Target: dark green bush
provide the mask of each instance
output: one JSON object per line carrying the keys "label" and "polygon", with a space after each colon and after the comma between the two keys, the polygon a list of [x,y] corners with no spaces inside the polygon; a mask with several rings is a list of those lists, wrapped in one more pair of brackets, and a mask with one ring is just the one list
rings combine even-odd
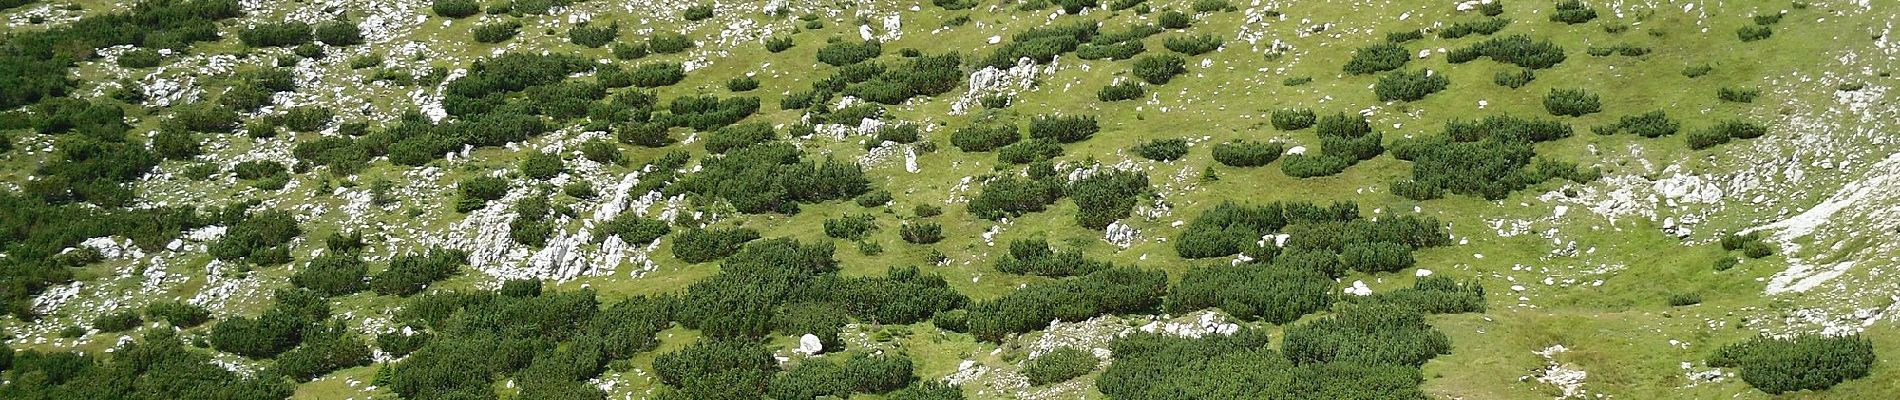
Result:
{"label": "dark green bush", "polygon": [[854,214],[837,218],[825,219],[824,224],[824,231],[827,237],[851,240],[860,240],[866,237],[868,233],[876,229],[875,216],[868,214]]}
{"label": "dark green bush", "polygon": [[1176,76],[1186,72],[1186,62],[1178,56],[1170,54],[1144,56],[1137,59],[1133,67],[1132,74],[1150,84],[1161,85],[1166,84]]}
{"label": "dark green bush", "polygon": [[1514,72],[1499,72],[1494,75],[1494,82],[1498,85],[1516,89],[1527,85],[1535,79],[1535,75],[1530,68],[1519,69]]}
{"label": "dark green bush", "polygon": [[319,256],[311,260],[310,264],[300,269],[291,278],[291,282],[294,286],[311,290],[329,296],[338,296],[352,294],[366,289],[365,280],[368,266],[353,254],[331,253]]}
{"label": "dark green bush", "polygon": [[[1418,366],[1435,357],[1450,352],[1450,343],[1446,336],[1425,323],[1423,314],[1415,310],[1391,305],[1362,305],[1341,310],[1335,316],[1287,328],[1282,350],[1290,360],[1300,364],[1346,362]],[[1366,346],[1358,343],[1380,343],[1380,346]]]}
{"label": "dark green bush", "polygon": [[1470,46],[1456,49],[1447,54],[1447,61],[1453,64],[1460,64],[1474,60],[1479,57],[1489,57],[1499,62],[1507,63],[1530,69],[1541,69],[1553,67],[1566,59],[1563,49],[1547,40],[1533,41],[1528,35],[1513,35],[1508,37],[1488,39]]}
{"label": "dark green bush", "polygon": [[509,182],[502,178],[490,176],[480,176],[465,179],[458,183],[457,188],[459,194],[455,207],[457,212],[465,213],[484,207],[488,201],[498,200],[506,194],[509,188]]}
{"label": "dark green bush", "polygon": [[1415,29],[1414,30],[1395,32],[1391,32],[1386,35],[1387,42],[1395,44],[1403,43],[1416,40],[1420,40],[1424,38],[1424,34],[1421,30]]}
{"label": "dark green bush", "polygon": [[631,81],[633,86],[648,88],[673,85],[684,79],[685,71],[682,65],[678,63],[662,62],[655,62],[640,65],[630,72]]}
{"label": "dark green bush", "polygon": [[1062,346],[1048,351],[1029,361],[1022,371],[1032,385],[1044,385],[1066,381],[1084,375],[1093,370],[1100,364],[1101,360],[1089,352],[1072,347]]}
{"label": "dark green bush", "polygon": [[431,10],[439,16],[456,19],[472,16],[480,12],[480,5],[474,0],[434,0],[431,6]]}
{"label": "dark green bush", "polygon": [[1072,143],[1087,140],[1100,130],[1095,117],[1091,115],[1083,116],[1040,115],[1032,119],[1029,129],[1030,138],[1053,140],[1060,143]]}
{"label": "dark green bush", "polygon": [[1543,102],[1546,110],[1552,115],[1577,117],[1601,111],[1601,103],[1597,95],[1580,89],[1552,89],[1546,96]]}
{"label": "dark green bush", "polygon": [[1760,89],[1723,87],[1718,89],[1718,98],[1725,102],[1746,103],[1752,103],[1756,97],[1760,94]]}
{"label": "dark green bush", "polygon": [[752,77],[746,76],[748,77],[738,77],[728,80],[726,84],[727,89],[734,92],[741,92],[753,90],[758,88],[760,84],[758,80]]}
{"label": "dark green bush", "polygon": [[762,122],[753,122],[726,126],[712,132],[707,135],[704,146],[709,153],[722,154],[732,150],[748,146],[760,144],[775,140],[778,136],[770,123]]}
{"label": "dark green bush", "polygon": [[1427,69],[1412,71],[1394,71],[1383,76],[1374,84],[1374,91],[1380,101],[1415,101],[1423,99],[1427,95],[1441,91],[1448,87],[1450,80],[1443,75]]}
{"label": "dark green bush", "polygon": [[138,311],[134,310],[128,310],[103,315],[95,319],[91,325],[93,329],[103,332],[122,332],[139,327],[143,322]]}
{"label": "dark green bush", "polygon": [[308,23],[293,21],[288,22],[272,23],[263,24],[243,29],[239,33],[239,40],[248,47],[290,47],[311,42],[313,38],[312,28]]}
{"label": "dark green bush", "polygon": [[1179,11],[1170,10],[1163,13],[1159,18],[1159,22],[1162,27],[1168,29],[1184,29],[1190,27],[1193,21],[1192,17]]}
{"label": "dark green bush", "polygon": [[876,40],[859,42],[842,41],[829,44],[819,49],[817,53],[818,61],[834,66],[841,67],[858,63],[875,58],[881,54],[881,43]]}
{"label": "dark green bush", "polygon": [[794,41],[789,37],[776,37],[766,39],[764,43],[765,49],[772,53],[779,53],[794,47]]}
{"label": "dark green bush", "polygon": [[176,301],[155,302],[147,306],[144,311],[145,316],[153,320],[164,320],[173,327],[182,328],[189,328],[197,326],[211,319],[210,312],[199,306]]}
{"label": "dark green bush", "polygon": [[1222,40],[1218,37],[1211,35],[1196,35],[1192,36],[1176,36],[1167,38],[1164,42],[1164,47],[1170,50],[1189,56],[1194,56],[1203,54],[1217,49],[1222,45]]}
{"label": "dark green bush", "polygon": [[1145,90],[1141,83],[1134,81],[1126,81],[1120,83],[1109,85],[1102,88],[1098,93],[1098,100],[1105,102],[1119,101],[1136,99],[1141,97],[1145,94]]}
{"label": "dark green bush", "polygon": [[1081,44],[1075,51],[1078,58],[1089,60],[1123,60],[1131,58],[1147,50],[1139,39],[1105,44],[1099,43],[1089,43]]}
{"label": "dark green bush", "polygon": [[950,135],[952,145],[966,152],[987,152],[1021,141],[1021,134],[1015,126],[999,124],[976,123],[959,128]]}
{"label": "dark green bush", "polygon": [[996,262],[996,269],[1001,272],[1014,274],[1048,276],[1079,276],[1112,267],[1110,263],[1088,259],[1079,251],[1061,251],[1053,249],[1045,239],[1037,238],[1011,241],[1007,255]]}
{"label": "dark green bush", "polygon": [[1561,22],[1572,25],[1589,21],[1597,18],[1597,11],[1586,6],[1579,0],[1563,0],[1556,4],[1555,11],[1549,18],[1550,21],[1557,22]]}
{"label": "dark green bush", "polygon": [[149,68],[158,66],[161,62],[161,56],[156,50],[140,48],[125,52],[120,55],[117,60],[117,65],[123,68]]}
{"label": "dark green bush", "polygon": [[931,244],[942,240],[941,226],[937,223],[923,222],[917,223],[905,223],[901,225],[899,231],[900,237],[907,242],[918,244]]}
{"label": "dark green bush", "polygon": [[1395,70],[1401,67],[1410,60],[1412,56],[1407,49],[1395,43],[1386,42],[1373,44],[1356,50],[1352,58],[1344,65],[1343,70],[1349,74],[1360,75]]}
{"label": "dark green bush", "polygon": [[611,23],[606,26],[591,26],[587,24],[576,25],[568,30],[567,37],[571,43],[590,48],[599,48],[614,41],[619,32],[619,23]]}
{"label": "dark green bush", "polygon": [[373,276],[367,284],[370,289],[380,295],[409,296],[419,293],[433,283],[446,279],[459,272],[460,268],[468,264],[466,252],[454,249],[431,248],[422,254],[409,254],[392,257],[385,270]]}
{"label": "dark green bush", "polygon": [[737,252],[745,243],[758,239],[759,235],[755,230],[744,228],[695,229],[685,229],[677,234],[671,247],[671,251],[676,258],[689,263],[700,263],[724,258]]}
{"label": "dark green bush", "polygon": [[345,20],[336,20],[316,25],[315,30],[315,38],[322,43],[332,46],[349,46],[362,44],[364,40],[361,30],[355,23]]}
{"label": "dark green bush", "polygon": [[1167,277],[1163,271],[1122,267],[1103,270],[1074,279],[1031,284],[1012,293],[990,300],[976,303],[968,308],[968,330],[980,340],[995,342],[1009,334],[1026,332],[1046,326],[1052,320],[1080,321],[1100,314],[1145,312],[1158,307],[1167,288]]}
{"label": "dark green bush", "polygon": [[698,21],[710,18],[714,15],[714,9],[712,5],[708,4],[702,4],[689,7],[682,12],[682,17],[689,21]]}
{"label": "dark green bush", "polygon": [[1183,139],[1177,138],[1173,139],[1160,139],[1138,143],[1133,150],[1141,157],[1157,161],[1170,161],[1179,159],[1187,154],[1188,150],[1187,142]]}
{"label": "dark green bush", "polygon": [[1437,34],[1443,39],[1457,39],[1475,34],[1482,35],[1488,35],[1493,34],[1508,26],[1511,20],[1507,18],[1497,17],[1491,14],[1486,15],[1494,17],[1467,22],[1459,22],[1440,30]]}
{"label": "dark green bush", "polygon": [[1484,291],[1483,287],[1475,281],[1460,283],[1450,278],[1441,276],[1418,277],[1413,287],[1390,291],[1376,293],[1366,296],[1343,296],[1344,300],[1359,304],[1382,304],[1405,307],[1429,314],[1462,313],[1484,312],[1485,308]]}
{"label": "dark green bush", "polygon": [[648,39],[647,50],[657,54],[669,54],[678,53],[694,47],[694,43],[684,34],[672,32],[654,32]]}
{"label": "dark green bush", "polygon": [[1313,125],[1317,119],[1314,112],[1310,109],[1302,108],[1288,108],[1275,110],[1271,116],[1271,122],[1274,127],[1281,130],[1299,130]]}
{"label": "dark green bush", "polygon": [[1750,42],[1769,38],[1773,35],[1773,31],[1769,26],[1759,25],[1754,26],[1746,26],[1742,27],[1737,30],[1737,37],[1743,42]]}
{"label": "dark green bush", "polygon": [[1279,158],[1285,150],[1283,144],[1276,142],[1231,141],[1217,144],[1213,147],[1212,156],[1216,161],[1228,166],[1237,167],[1256,167],[1268,164]]}
{"label": "dark green bush", "polygon": [[521,26],[521,22],[514,20],[503,21],[478,25],[472,31],[473,39],[480,43],[498,43],[509,40],[518,34]]}
{"label": "dark green bush", "polygon": [[1739,369],[1740,378],[1752,386],[1772,395],[1805,390],[1823,390],[1844,381],[1867,376],[1876,360],[1876,354],[1870,341],[1857,335],[1833,337],[1807,334],[1784,339],[1760,337],[1744,342],[1724,346],[1708,359],[1708,364],[1714,367]]}

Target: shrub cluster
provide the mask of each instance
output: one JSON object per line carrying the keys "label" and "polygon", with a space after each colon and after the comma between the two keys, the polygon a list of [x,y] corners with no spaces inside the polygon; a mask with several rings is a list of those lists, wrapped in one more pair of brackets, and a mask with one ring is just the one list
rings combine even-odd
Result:
{"label": "shrub cluster", "polygon": [[1095,117],[1091,115],[1065,116],[1059,115],[1039,115],[1032,120],[1028,129],[1030,137],[1040,139],[1048,139],[1063,143],[1073,143],[1088,139],[1101,130]]}
{"label": "shrub cluster", "polygon": [[1396,43],[1390,42],[1376,43],[1356,50],[1353,56],[1343,67],[1344,72],[1356,75],[1362,75],[1394,70],[1403,67],[1412,57],[1408,50]]}
{"label": "shrub cluster", "polygon": [[1410,308],[1426,314],[1471,313],[1480,313],[1485,312],[1484,289],[1477,281],[1471,281],[1460,283],[1451,278],[1442,276],[1429,276],[1416,279],[1414,287],[1362,296],[1345,296],[1344,300],[1360,304],[1383,304]]}
{"label": "shrub cluster", "polygon": [[[1455,39],[1473,35],[1491,35],[1508,26],[1512,22],[1509,18],[1496,17],[1496,14],[1485,14],[1494,17],[1472,21],[1455,23],[1438,31],[1440,37],[1446,39]],[[1500,13],[1502,4],[1498,4]]]}
{"label": "shrub cluster", "polygon": [[1135,61],[1131,74],[1150,84],[1161,85],[1167,84],[1176,76],[1186,72],[1186,62],[1178,56],[1169,54],[1143,56]]}
{"label": "shrub cluster", "polygon": [[687,176],[680,182],[668,187],[668,192],[685,192],[722,199],[732,204],[738,211],[750,213],[769,212],[790,214],[798,212],[798,204],[852,198],[870,191],[870,185],[860,166],[828,157],[821,163],[804,160],[803,151],[788,143],[774,141],[732,149],[722,157],[707,160],[700,171]]}
{"label": "shrub cluster", "polygon": [[431,248],[420,254],[412,254],[402,255],[391,258],[386,269],[370,278],[367,286],[379,295],[409,296],[419,293],[433,283],[451,277],[467,264],[467,253],[461,250],[441,248]]}
{"label": "shrub cluster", "polygon": [[248,47],[289,47],[309,43],[313,38],[312,26],[305,22],[293,21],[269,23],[246,28],[239,32],[239,40]]}
{"label": "shrub cluster", "polygon": [[1029,361],[1022,371],[1032,385],[1044,385],[1066,381],[1084,375],[1093,370],[1100,364],[1101,360],[1091,353],[1074,347],[1062,346],[1048,351]]}
{"label": "shrub cluster", "polygon": [[1596,10],[1583,4],[1581,0],[1564,0],[1557,3],[1555,7],[1555,12],[1549,16],[1549,20],[1555,22],[1560,22],[1572,25],[1589,21],[1594,19],[1598,16]]}
{"label": "shrub cluster", "polygon": [[1194,56],[1204,54],[1217,49],[1221,46],[1222,42],[1220,38],[1213,35],[1196,35],[1192,36],[1175,36],[1167,38],[1164,42],[1164,47],[1172,51],[1188,56]]}
{"label": "shrub cluster", "polygon": [[1761,337],[1721,347],[1707,361],[1713,367],[1739,369],[1739,377],[1751,386],[1773,395],[1802,390],[1823,390],[1844,381],[1866,377],[1877,359],[1871,341],[1856,335],[1832,337],[1809,334],[1784,339],[1780,338]]}
{"label": "shrub cluster", "polygon": [[1175,139],[1158,139],[1139,143],[1133,148],[1134,152],[1144,158],[1157,161],[1170,161],[1180,159],[1188,153],[1188,145],[1185,139],[1173,138]]}
{"label": "shrub cluster", "polygon": [[1383,76],[1374,84],[1374,91],[1380,101],[1415,101],[1423,99],[1427,95],[1441,91],[1448,87],[1450,82],[1448,78],[1429,69],[1423,69],[1412,71],[1394,71]]}
{"label": "shrub cluster", "polygon": [[1520,88],[1527,85],[1536,78],[1532,70],[1528,68],[1522,68],[1515,71],[1503,71],[1499,72],[1494,75],[1494,83],[1500,86],[1508,87],[1513,89]]}
{"label": "shrub cluster", "polygon": [[1559,139],[1572,135],[1572,129],[1561,122],[1518,118],[1507,116],[1492,116],[1476,122],[1452,121],[1447,123],[1443,135],[1414,139],[1405,139],[1394,144],[1393,154],[1398,159],[1414,161],[1412,183],[1394,184],[1395,194],[1415,199],[1437,198],[1438,190],[1499,200],[1511,192],[1554,178],[1562,178],[1584,183],[1595,179],[1595,170],[1582,170],[1571,164],[1536,157],[1531,146],[1535,143]]}
{"label": "shrub cluster", "polygon": [[1552,115],[1577,117],[1601,111],[1601,103],[1597,95],[1580,89],[1552,89],[1545,97],[1543,103],[1546,110]]}
{"label": "shrub cluster", "polygon": [[1257,142],[1245,140],[1224,142],[1214,145],[1212,151],[1213,158],[1221,164],[1234,167],[1254,167],[1263,166],[1279,158],[1285,149],[1283,144],[1276,142]]}
{"label": "shrub cluster", "polygon": [[1013,35],[1010,41],[995,49],[979,64],[986,66],[1006,69],[1017,65],[1021,59],[1027,58],[1037,63],[1045,64],[1052,61],[1059,54],[1075,51],[1082,43],[1090,42],[1099,31],[1099,22],[1091,20],[1065,25],[1039,27]]}
{"label": "shrub cluster", "polygon": [[1130,267],[1116,267],[1102,270],[1073,279],[1031,284],[1012,293],[993,299],[975,303],[968,308],[967,330],[981,340],[996,342],[1010,334],[1028,332],[1047,325],[1052,320],[1080,321],[1100,314],[1144,312],[1156,309],[1167,291],[1167,278],[1165,272],[1143,270]]}
{"label": "shrub cluster", "polygon": [[1563,49],[1547,40],[1533,41],[1528,35],[1513,35],[1506,37],[1489,39],[1469,46],[1456,49],[1447,54],[1447,61],[1454,64],[1459,64],[1471,61],[1481,57],[1489,57],[1499,62],[1507,63],[1530,69],[1541,69],[1553,67],[1566,59]]}
{"label": "shrub cluster", "polygon": [[1119,101],[1136,99],[1145,95],[1145,88],[1140,82],[1132,81],[1125,81],[1120,83],[1109,85],[1102,88],[1098,93],[1098,100],[1105,102]]}
{"label": "shrub cluster", "polygon": [[703,229],[694,228],[681,231],[675,238],[670,250],[676,258],[689,263],[700,263],[724,258],[735,253],[746,243],[760,238],[757,231],[747,228],[725,228]]}
{"label": "shrub cluster", "polygon": [[670,32],[656,32],[648,37],[647,49],[651,52],[657,54],[672,54],[682,52],[695,46],[692,40],[682,33]]}
{"label": "shrub cluster", "polygon": [[1283,130],[1299,130],[1311,126],[1316,122],[1317,118],[1315,114],[1311,109],[1301,108],[1287,108],[1273,111],[1270,119],[1273,126],[1278,129]]}
{"label": "shrub cluster", "polygon": [[996,269],[1000,272],[1025,275],[1052,276],[1074,276],[1085,275],[1104,269],[1112,267],[1111,263],[1087,259],[1081,251],[1062,251],[1054,249],[1044,238],[1011,240],[1007,255],[996,262]]}
{"label": "shrub cluster", "polygon": [[1017,142],[1021,140],[1021,134],[1015,126],[1002,124],[976,123],[959,128],[950,135],[952,145],[966,152],[983,152],[992,151]]}
{"label": "shrub cluster", "polygon": [[866,61],[875,58],[881,54],[881,43],[874,40],[859,42],[841,41],[829,44],[819,49],[817,53],[817,60],[836,67],[842,67]]}

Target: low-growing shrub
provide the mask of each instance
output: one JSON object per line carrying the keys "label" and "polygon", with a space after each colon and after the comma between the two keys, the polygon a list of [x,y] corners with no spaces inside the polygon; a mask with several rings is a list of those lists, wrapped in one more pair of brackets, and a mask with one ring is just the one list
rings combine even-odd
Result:
{"label": "low-growing shrub", "polygon": [[702,4],[688,7],[682,13],[682,17],[689,21],[698,21],[710,18],[714,15],[714,7],[710,4]]}
{"label": "low-growing shrub", "polygon": [[818,61],[834,66],[841,67],[858,63],[875,58],[881,54],[881,43],[874,40],[860,42],[842,41],[830,44],[820,48],[817,54]]}
{"label": "low-growing shrub", "polygon": [[987,152],[1021,141],[1021,134],[1015,126],[1002,124],[977,123],[960,128],[951,134],[950,139],[952,145],[966,152]]}
{"label": "low-growing shrub", "polygon": [[1343,67],[1344,72],[1356,75],[1362,75],[1394,70],[1400,68],[1412,58],[1408,50],[1396,43],[1388,42],[1373,44],[1356,50],[1353,56]]}
{"label": "low-growing shrub", "polygon": [[1556,4],[1555,12],[1549,16],[1550,21],[1557,22],[1561,22],[1572,25],[1589,21],[1594,19],[1598,16],[1596,10],[1585,5],[1579,0],[1563,0]]}
{"label": "low-growing shrub", "polygon": [[1804,334],[1788,338],[1757,337],[1748,341],[1724,346],[1708,358],[1708,363],[1711,367],[1740,369],[1738,376],[1750,385],[1772,395],[1805,390],[1823,390],[1844,381],[1866,377],[1876,361],[1876,354],[1870,341],[1857,335],[1832,337],[1813,334]]}
{"label": "low-growing shrub", "polygon": [[1170,54],[1144,56],[1137,59],[1133,67],[1132,74],[1150,84],[1161,85],[1166,84],[1176,76],[1186,72],[1186,62],[1178,56]]}
{"label": "low-growing shrub", "polygon": [[1500,86],[1508,87],[1514,89],[1527,85],[1536,78],[1532,70],[1527,68],[1522,68],[1515,71],[1503,71],[1499,72],[1494,75],[1494,83]]}
{"label": "low-growing shrub", "polygon": [[1587,92],[1581,89],[1553,89],[1546,96],[1543,102],[1546,110],[1552,115],[1577,117],[1601,111],[1601,102],[1596,94]]}
{"label": "low-growing shrub", "polygon": [[587,24],[581,24],[570,28],[567,34],[569,41],[577,45],[590,48],[599,48],[614,41],[619,32],[619,23],[611,23],[604,26],[594,26]]}
{"label": "low-growing shrub", "polygon": [[683,34],[674,32],[657,32],[648,37],[647,49],[653,53],[660,54],[671,54],[681,52],[693,47],[694,45],[690,38]]}
{"label": "low-growing shrub", "polygon": [[766,39],[764,43],[765,49],[772,53],[779,53],[789,49],[795,46],[793,40],[789,37],[775,37]]}
{"label": "low-growing shrub", "polygon": [[1163,13],[1158,19],[1161,26],[1166,29],[1184,29],[1190,27],[1193,22],[1193,17],[1179,11],[1170,10]]}
{"label": "low-growing shrub", "polygon": [[1718,89],[1718,97],[1721,101],[1740,103],[1751,103],[1760,95],[1760,90],[1751,88],[1743,88],[1723,87]]}
{"label": "low-growing shrub", "polygon": [[476,0],[434,0],[431,5],[431,9],[436,15],[449,18],[456,19],[472,16],[480,12],[481,8],[479,4]]}
{"label": "low-growing shrub", "polygon": [[1448,87],[1450,80],[1443,75],[1427,69],[1412,71],[1394,71],[1383,76],[1374,84],[1374,91],[1380,101],[1414,101],[1421,100],[1426,96],[1443,90]]}
{"label": "low-growing shrub", "polygon": [[1256,167],[1268,164],[1279,158],[1285,150],[1283,144],[1275,142],[1232,141],[1217,144],[1213,147],[1212,156],[1218,162],[1225,165],[1235,167]]}
{"label": "low-growing shrub", "polygon": [[1172,139],[1161,139],[1142,142],[1136,145],[1133,150],[1139,155],[1144,158],[1156,161],[1170,161],[1179,159],[1187,154],[1189,148],[1185,139],[1174,138]]}
{"label": "low-growing shrub", "polygon": [[1102,88],[1098,93],[1098,100],[1106,102],[1129,100],[1140,98],[1145,94],[1145,90],[1141,83],[1134,81],[1126,81],[1120,83],[1109,85]]}
{"label": "low-growing shrub", "polygon": [[1072,143],[1088,139],[1101,130],[1096,119],[1093,115],[1085,116],[1040,115],[1032,119],[1029,129],[1029,135],[1033,138],[1053,140],[1060,143]]}
{"label": "low-growing shrub", "polygon": [[1189,56],[1200,55],[1217,49],[1222,45],[1222,40],[1218,37],[1211,35],[1196,35],[1194,36],[1176,36],[1167,38],[1164,42],[1164,47],[1170,50]]}
{"label": "low-growing shrub", "polygon": [[1292,108],[1280,109],[1273,111],[1270,119],[1273,126],[1278,129],[1283,130],[1299,130],[1313,125],[1317,118],[1315,114],[1311,109],[1301,108],[1296,109]]}
{"label": "low-growing shrub", "polygon": [[1459,22],[1438,31],[1440,37],[1446,39],[1457,39],[1475,34],[1482,35],[1488,35],[1493,34],[1508,26],[1511,20],[1507,18],[1497,17],[1492,14],[1493,18],[1482,19],[1468,22]]}
{"label": "low-growing shrub", "polygon": [[1737,37],[1743,42],[1750,42],[1770,38],[1773,34],[1773,30],[1768,26],[1757,25],[1755,26],[1746,26],[1742,27],[1737,30]]}
{"label": "low-growing shrub", "polygon": [[518,34],[521,26],[521,22],[514,20],[503,21],[478,25],[472,31],[473,39],[478,42],[483,43],[498,43],[509,40]]}
{"label": "low-growing shrub", "polygon": [[[1047,351],[1040,356],[1031,360],[1023,369],[1023,374],[1027,377],[1030,384],[1039,386],[1066,381],[1084,375],[1093,370],[1100,364],[1100,359],[1088,352],[1074,347],[1063,346]],[[1225,3],[1218,0],[1214,2]]]}
{"label": "low-growing shrub", "polygon": [[901,238],[907,242],[918,244],[928,244],[935,243],[942,240],[941,226],[937,223],[925,222],[917,223],[905,223],[900,226],[899,233]]}

